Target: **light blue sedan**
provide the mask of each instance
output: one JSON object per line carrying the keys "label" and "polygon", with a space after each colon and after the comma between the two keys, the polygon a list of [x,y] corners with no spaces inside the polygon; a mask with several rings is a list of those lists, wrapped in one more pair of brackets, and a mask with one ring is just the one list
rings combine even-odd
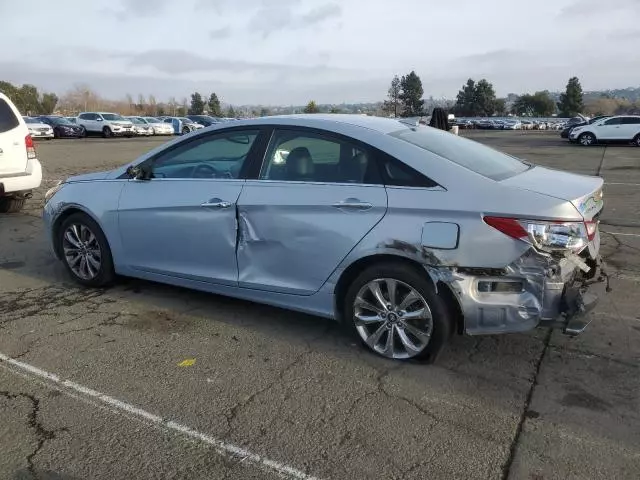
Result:
{"label": "light blue sedan", "polygon": [[588,324],[587,312],[596,304],[595,285],[604,280],[599,253],[598,217],[603,207],[601,178],[578,175],[538,167],[451,133],[396,120],[353,115],[296,115],[247,120],[217,125],[176,139],[115,170],[70,177],[45,195],[44,220],[53,252],[77,281],[89,287],[102,287],[114,281],[116,274],[171,284],[273,305],[337,320],[374,352],[389,358],[433,360],[452,333],[489,334],[526,331],[542,325],[562,326],[566,333],[579,334]]}

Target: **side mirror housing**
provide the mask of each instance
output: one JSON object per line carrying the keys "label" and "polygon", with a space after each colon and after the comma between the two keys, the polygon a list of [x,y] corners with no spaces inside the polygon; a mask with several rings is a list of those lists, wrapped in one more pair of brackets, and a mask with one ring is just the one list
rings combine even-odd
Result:
{"label": "side mirror housing", "polygon": [[150,168],[146,166],[131,166],[127,168],[126,172],[129,177],[133,179],[143,181],[152,179],[152,173]]}

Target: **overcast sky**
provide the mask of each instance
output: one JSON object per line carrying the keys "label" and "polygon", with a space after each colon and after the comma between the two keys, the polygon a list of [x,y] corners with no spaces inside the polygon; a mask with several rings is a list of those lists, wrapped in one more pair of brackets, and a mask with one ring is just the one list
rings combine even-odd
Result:
{"label": "overcast sky", "polygon": [[153,94],[163,101],[174,95],[179,100],[197,88],[203,93],[217,92],[223,101],[238,104],[301,104],[313,99],[321,103],[382,101],[392,76],[415,70],[422,79],[426,96],[453,97],[467,78],[489,78],[500,95],[545,89],[562,90],[570,76],[579,76],[586,90],[640,85],[640,0],[215,0],[0,0],[0,80],[32,84],[61,94],[77,83],[87,83],[104,96],[117,98],[127,94]]}

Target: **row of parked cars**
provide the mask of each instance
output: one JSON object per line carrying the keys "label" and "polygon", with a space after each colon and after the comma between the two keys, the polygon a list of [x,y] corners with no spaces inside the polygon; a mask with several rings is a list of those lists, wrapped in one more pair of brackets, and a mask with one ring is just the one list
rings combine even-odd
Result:
{"label": "row of parked cars", "polygon": [[55,115],[48,115],[36,117],[23,117],[32,137],[41,139],[64,138],[81,138],[91,135],[99,135],[106,138],[118,136],[126,137],[160,135],[182,135],[215,124],[231,121],[236,119],[212,117],[205,115],[190,115],[183,117],[162,116],[158,117],[142,116],[123,116],[116,113],[104,112],[82,112],[76,117],[67,117]]}
{"label": "row of parked cars", "polygon": [[457,125],[461,129],[474,129],[497,130],[561,130],[564,126],[564,122],[560,121],[546,121],[530,120],[508,119],[470,119],[458,118],[453,121],[453,125]]}
{"label": "row of parked cars", "polygon": [[617,115],[615,116],[597,116],[590,119],[583,116],[578,116],[569,120],[561,133],[561,137],[567,139],[572,143],[576,143],[585,146],[590,146],[598,144],[619,143],[627,144],[632,143],[640,148],[640,116],[636,115]]}

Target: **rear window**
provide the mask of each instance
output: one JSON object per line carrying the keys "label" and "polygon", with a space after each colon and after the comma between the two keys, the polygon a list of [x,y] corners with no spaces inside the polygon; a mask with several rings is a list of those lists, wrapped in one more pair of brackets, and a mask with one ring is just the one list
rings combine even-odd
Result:
{"label": "rear window", "polygon": [[498,181],[514,176],[529,169],[530,165],[516,158],[477,142],[454,135],[437,129],[423,127],[417,128],[405,129],[391,133],[390,136],[403,140],[442,157],[483,176]]}
{"label": "rear window", "polygon": [[19,121],[12,109],[6,101],[0,98],[0,133],[6,132],[15,128],[19,125]]}

